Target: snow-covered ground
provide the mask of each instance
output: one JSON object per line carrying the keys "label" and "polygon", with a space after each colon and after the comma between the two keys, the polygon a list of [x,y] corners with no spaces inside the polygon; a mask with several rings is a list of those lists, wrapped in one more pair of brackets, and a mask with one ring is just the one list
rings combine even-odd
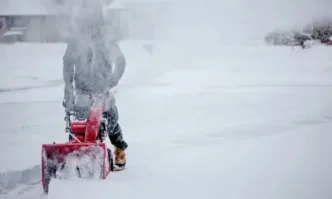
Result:
{"label": "snow-covered ground", "polygon": [[[116,95],[120,116],[120,122],[124,131],[125,138],[129,144],[127,169],[122,172],[112,173],[104,181],[59,181],[55,180],[51,182],[49,199],[68,198],[121,198],[125,199],[138,198],[179,198],[276,199],[331,199],[332,192],[329,186],[332,182],[331,134],[332,122],[332,48],[318,46],[311,49],[303,50],[283,47],[247,46],[204,48],[175,47],[171,44],[157,45],[151,54],[143,50],[140,43],[125,42],[121,44],[128,61],[128,69]],[[42,192],[39,169],[41,144],[46,143],[65,141],[67,136],[64,132],[63,110],[61,103],[63,94],[62,73],[62,56],[65,44],[17,44],[0,47],[1,72],[0,77],[0,111],[2,115],[0,125],[0,162],[0,198],[39,198]]]}

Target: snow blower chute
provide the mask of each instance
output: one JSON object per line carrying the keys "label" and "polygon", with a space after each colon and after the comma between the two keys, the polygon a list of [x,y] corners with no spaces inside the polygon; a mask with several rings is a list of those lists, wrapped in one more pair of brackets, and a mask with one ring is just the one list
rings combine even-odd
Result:
{"label": "snow blower chute", "polygon": [[66,128],[66,132],[69,133],[69,142],[63,143],[43,144],[42,147],[41,168],[42,174],[42,185],[45,193],[48,195],[51,178],[65,179],[71,177],[101,179],[105,179],[108,174],[113,170],[113,158],[111,150],[103,142],[107,135],[106,129],[107,121],[104,116],[105,105],[107,102],[106,94],[100,95],[80,95],[76,96],[71,107],[68,110],[66,107],[66,115],[65,120],[67,125]]}

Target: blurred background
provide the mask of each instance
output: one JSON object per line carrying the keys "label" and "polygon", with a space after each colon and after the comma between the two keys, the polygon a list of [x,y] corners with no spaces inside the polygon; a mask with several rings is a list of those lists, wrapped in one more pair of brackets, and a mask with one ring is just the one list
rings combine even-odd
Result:
{"label": "blurred background", "polygon": [[[98,1],[76,0],[0,0],[0,42],[15,42],[19,41],[26,42],[63,42],[70,35],[71,27],[71,19],[74,8],[83,6],[90,7]],[[111,34],[122,39],[145,39],[149,40],[153,38],[154,29],[155,23],[154,19],[158,18],[159,22],[171,6],[173,2],[146,2],[142,1],[138,2],[123,2],[103,1],[103,12],[106,25],[110,27]]]}
{"label": "blurred background", "polygon": [[[263,40],[271,44],[285,44],[290,45],[303,43],[303,39],[316,39],[327,38],[332,35],[331,21],[332,17],[331,11],[332,1],[326,0],[255,0],[249,1],[241,0],[227,1],[207,0],[203,1],[197,0],[180,0],[176,1],[170,0],[98,0],[94,1],[84,0],[0,0],[0,42],[63,42],[70,35],[71,27],[70,23],[75,7],[90,7],[94,4],[102,3],[104,18],[110,34],[120,40],[173,40],[191,43],[196,42],[209,43],[241,43],[256,40]],[[317,29],[323,30],[317,34]],[[317,24],[324,24],[316,28]],[[304,36],[309,34],[309,38]]]}

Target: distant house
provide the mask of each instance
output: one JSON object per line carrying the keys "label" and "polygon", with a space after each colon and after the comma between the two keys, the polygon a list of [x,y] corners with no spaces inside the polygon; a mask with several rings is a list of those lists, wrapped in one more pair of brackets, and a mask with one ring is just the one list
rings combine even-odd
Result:
{"label": "distant house", "polygon": [[[0,0],[0,42],[13,42],[17,41],[30,42],[64,42],[69,35],[71,30],[70,24],[73,4],[77,5],[77,2],[83,2],[87,0]],[[115,0],[106,8],[106,25],[109,29],[109,35],[117,39],[152,40],[156,23],[155,18],[160,21],[161,13],[168,12],[164,3],[157,3],[141,1],[121,1],[123,2]],[[91,4],[99,0],[89,0]]]}
{"label": "distant house", "polygon": [[37,42],[51,42],[62,41],[68,34],[68,17],[64,14],[61,13],[61,0],[0,0],[0,41],[10,42],[14,41]]}

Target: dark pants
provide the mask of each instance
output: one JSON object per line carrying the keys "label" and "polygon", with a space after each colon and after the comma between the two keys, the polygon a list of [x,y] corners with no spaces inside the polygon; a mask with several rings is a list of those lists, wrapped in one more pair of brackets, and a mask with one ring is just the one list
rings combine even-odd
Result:
{"label": "dark pants", "polygon": [[105,113],[106,117],[108,120],[108,133],[110,140],[111,143],[116,147],[120,149],[125,150],[128,146],[126,142],[123,139],[122,129],[121,128],[118,121],[119,119],[118,109],[115,103],[115,100],[113,96],[110,96],[109,99],[109,107],[106,111]]}
{"label": "dark pants", "polygon": [[[108,95],[108,102],[105,107],[104,115],[106,116],[108,123],[107,130],[108,134],[111,144],[120,149],[125,150],[128,146],[126,142],[124,141],[122,131],[118,121],[119,120],[119,116],[118,109],[115,103],[115,99],[113,95]],[[75,88],[76,94],[90,94],[91,92],[84,90],[86,89]]]}

